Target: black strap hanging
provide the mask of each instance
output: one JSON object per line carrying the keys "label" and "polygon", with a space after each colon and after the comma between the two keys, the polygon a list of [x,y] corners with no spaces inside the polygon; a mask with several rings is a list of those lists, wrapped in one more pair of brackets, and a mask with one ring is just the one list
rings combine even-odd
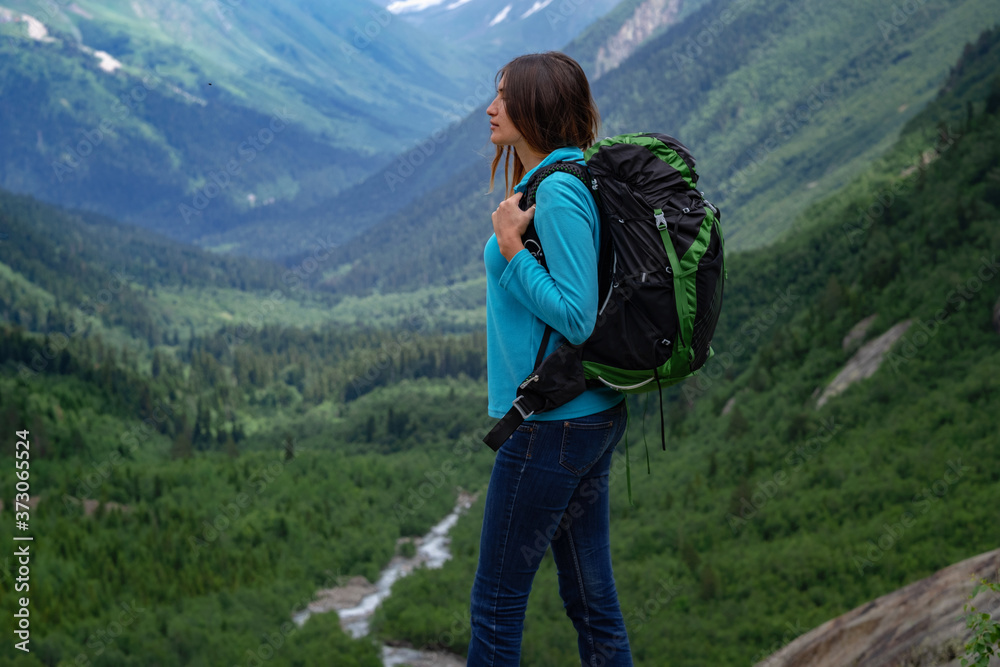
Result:
{"label": "black strap hanging", "polygon": [[663,451],[666,451],[665,442],[665,425],[662,394],[662,387],[659,386],[658,370],[654,367],[653,371],[654,375],[654,379],[657,385],[657,392],[659,399],[659,403],[661,426],[661,442]]}

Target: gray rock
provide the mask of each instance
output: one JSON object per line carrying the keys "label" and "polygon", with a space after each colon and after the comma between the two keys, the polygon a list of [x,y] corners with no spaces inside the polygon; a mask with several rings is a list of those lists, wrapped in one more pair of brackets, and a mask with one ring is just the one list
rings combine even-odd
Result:
{"label": "gray rock", "polygon": [[[986,578],[994,581],[1000,566],[1000,548],[950,566],[926,578],[877,599],[829,621],[793,640],[786,646],[759,663],[756,667],[841,667],[851,665],[870,667],[957,667],[964,656],[964,644],[972,632],[965,627],[963,608],[977,580]],[[985,590],[972,603],[978,611],[991,613],[994,619],[1000,617],[1000,596]]]}
{"label": "gray rock", "polygon": [[909,319],[897,324],[877,338],[867,343],[858,350],[845,366],[824,390],[817,402],[817,408],[822,407],[827,401],[845,390],[853,383],[871,376],[877,371],[888,351],[897,340],[903,336],[914,320]]}
{"label": "gray rock", "polygon": [[848,351],[854,344],[862,341],[877,317],[876,313],[855,324],[842,341],[842,347],[844,351]]}

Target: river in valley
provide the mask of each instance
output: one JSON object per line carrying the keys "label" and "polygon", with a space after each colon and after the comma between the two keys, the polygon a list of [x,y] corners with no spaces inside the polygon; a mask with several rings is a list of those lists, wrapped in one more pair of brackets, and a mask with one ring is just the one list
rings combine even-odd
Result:
{"label": "river in valley", "polygon": [[[382,572],[377,582],[371,585],[364,577],[355,577],[342,586],[318,591],[315,599],[305,609],[293,615],[293,620],[300,628],[312,614],[336,611],[340,617],[342,627],[356,639],[369,634],[370,619],[376,608],[390,595],[392,584],[411,573],[416,567],[439,568],[451,557],[449,533],[459,518],[477,498],[461,491],[454,509],[425,535],[412,540],[416,549],[413,557],[395,556]],[[459,655],[384,645],[382,649],[383,662],[386,667],[409,665],[413,667],[465,667],[465,661]]]}

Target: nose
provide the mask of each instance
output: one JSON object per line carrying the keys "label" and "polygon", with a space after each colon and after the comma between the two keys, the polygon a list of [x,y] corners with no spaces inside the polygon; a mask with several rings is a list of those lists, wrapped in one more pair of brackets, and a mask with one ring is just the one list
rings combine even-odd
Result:
{"label": "nose", "polygon": [[489,116],[492,117],[497,115],[498,111],[496,107],[497,103],[496,98],[489,106],[486,111]]}

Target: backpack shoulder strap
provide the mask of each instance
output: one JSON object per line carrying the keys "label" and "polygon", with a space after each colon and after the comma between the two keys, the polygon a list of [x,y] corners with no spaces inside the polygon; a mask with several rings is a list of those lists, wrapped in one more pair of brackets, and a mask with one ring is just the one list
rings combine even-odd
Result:
{"label": "backpack shoulder strap", "polygon": [[579,179],[589,191],[593,192],[592,180],[586,166],[574,161],[559,161],[546,166],[536,171],[529,180],[525,189],[525,195],[518,204],[523,211],[535,204],[538,187],[545,178],[554,173],[559,172],[571,174]]}
{"label": "backpack shoulder strap", "polygon": [[[576,162],[563,161],[550,164],[536,171],[526,185],[525,194],[518,203],[521,210],[526,210],[536,203],[537,190],[543,180],[552,174],[558,172],[568,173],[576,177],[587,187],[588,191],[594,193],[591,177],[586,166]],[[522,237],[522,242],[536,260],[547,270],[547,265],[533,221],[531,221]]]}
{"label": "backpack shoulder strap", "polygon": [[[586,166],[577,162],[567,161],[561,161],[550,164],[536,171],[526,185],[525,194],[518,203],[521,210],[526,210],[535,204],[538,187],[545,178],[556,172],[568,173],[576,177],[591,191],[591,179]],[[522,237],[522,242],[536,260],[547,270],[547,265],[533,221],[531,221]],[[537,369],[541,364],[552,333],[554,329],[546,323],[544,334],[536,356],[534,368]]]}

